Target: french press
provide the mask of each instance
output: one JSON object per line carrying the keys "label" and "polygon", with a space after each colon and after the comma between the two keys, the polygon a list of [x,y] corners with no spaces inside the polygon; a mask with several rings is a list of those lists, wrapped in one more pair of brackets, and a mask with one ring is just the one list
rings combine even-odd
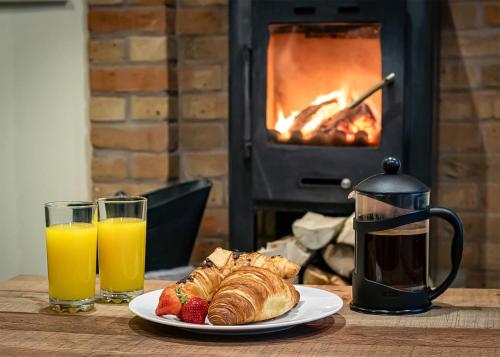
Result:
{"label": "french press", "polygon": [[[349,196],[355,198],[355,217],[354,221],[355,239],[355,268],[353,273],[351,309],[359,312],[382,314],[407,314],[427,311],[431,306],[431,302],[448,288],[456,276],[460,264],[463,247],[463,230],[461,221],[455,213],[445,208],[429,208],[430,189],[419,180],[411,176],[398,173],[401,163],[397,158],[389,157],[383,161],[383,173],[369,177],[358,184]],[[429,219],[433,215],[449,222],[454,227],[454,235],[451,247],[452,269],[444,282],[435,289],[431,289],[428,282],[429,242]]]}

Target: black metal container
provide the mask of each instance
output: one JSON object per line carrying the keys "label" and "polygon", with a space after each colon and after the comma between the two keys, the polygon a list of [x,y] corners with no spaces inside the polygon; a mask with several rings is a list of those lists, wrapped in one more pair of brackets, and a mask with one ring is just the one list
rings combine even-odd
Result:
{"label": "black metal container", "polygon": [[212,184],[210,180],[202,178],[161,189],[144,195],[148,200],[147,223],[146,264],[145,270],[149,271],[183,266],[188,264]]}
{"label": "black metal container", "polygon": [[[356,240],[351,309],[365,313],[388,314],[409,314],[427,311],[431,306],[431,301],[444,292],[455,278],[459,268],[463,247],[463,230],[461,221],[454,212],[444,208],[429,208],[430,189],[414,177],[398,173],[401,164],[397,158],[385,158],[383,165],[384,173],[371,176],[358,184],[350,196],[356,198],[356,213],[354,221]],[[432,216],[443,218],[454,227],[454,235],[451,248],[452,269],[444,282],[435,289],[431,289],[428,282],[429,250],[429,218]]]}

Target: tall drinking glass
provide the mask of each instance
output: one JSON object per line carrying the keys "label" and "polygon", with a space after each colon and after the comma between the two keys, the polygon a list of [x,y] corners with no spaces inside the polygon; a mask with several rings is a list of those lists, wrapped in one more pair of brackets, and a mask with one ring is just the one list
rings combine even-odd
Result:
{"label": "tall drinking glass", "polygon": [[143,197],[113,197],[97,199],[99,220],[98,225],[98,253],[101,296],[104,301],[117,303],[128,302],[137,296],[143,293],[145,262],[146,227],[147,199]]}
{"label": "tall drinking glass", "polygon": [[96,270],[97,227],[93,218],[96,211],[96,205],[92,202],[53,202],[45,204],[47,259],[49,288],[49,303],[52,310],[60,312],[67,312],[90,311],[94,306]]}

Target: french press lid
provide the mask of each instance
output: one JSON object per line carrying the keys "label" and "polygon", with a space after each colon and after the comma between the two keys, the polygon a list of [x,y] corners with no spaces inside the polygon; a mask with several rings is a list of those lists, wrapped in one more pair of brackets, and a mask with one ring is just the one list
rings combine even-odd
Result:
{"label": "french press lid", "polygon": [[384,172],[379,174],[374,175],[367,178],[354,187],[355,191],[371,196],[390,195],[416,194],[429,192],[430,190],[426,185],[414,177],[404,174],[398,173],[401,165],[400,159],[393,157],[388,157],[383,160],[382,165]]}

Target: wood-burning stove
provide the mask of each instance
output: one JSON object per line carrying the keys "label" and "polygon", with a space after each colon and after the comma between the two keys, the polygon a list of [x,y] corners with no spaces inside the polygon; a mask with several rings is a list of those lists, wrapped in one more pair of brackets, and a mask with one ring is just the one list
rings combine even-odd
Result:
{"label": "wood-burning stove", "polygon": [[[399,156],[405,164],[401,171],[417,177],[428,185],[432,184],[434,107],[436,87],[436,58],[438,2],[430,0],[338,0],[232,0],[230,4],[230,241],[232,249],[255,250],[255,212],[262,209],[293,212],[312,210],[330,214],[351,214],[354,205],[346,198],[352,186],[380,170],[380,162],[387,156]],[[363,92],[389,73],[395,73],[394,84],[376,93],[357,107],[354,113],[341,116],[335,115]]]}

